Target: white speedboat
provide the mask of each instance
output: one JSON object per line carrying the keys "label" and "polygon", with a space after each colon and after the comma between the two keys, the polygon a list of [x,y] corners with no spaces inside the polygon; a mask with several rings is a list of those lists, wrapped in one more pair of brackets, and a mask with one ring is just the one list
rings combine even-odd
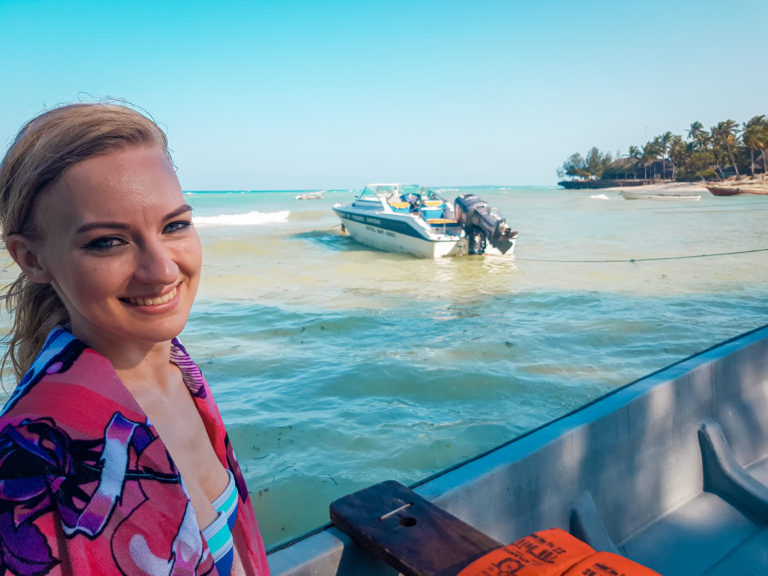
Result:
{"label": "white speedboat", "polygon": [[486,202],[473,194],[464,194],[450,202],[435,192],[417,185],[389,184],[376,183],[367,185],[352,203],[344,204],[334,204],[333,209],[342,221],[342,227],[358,242],[383,251],[408,253],[425,258],[434,258],[472,254],[512,255],[518,233],[510,229],[503,218]]}

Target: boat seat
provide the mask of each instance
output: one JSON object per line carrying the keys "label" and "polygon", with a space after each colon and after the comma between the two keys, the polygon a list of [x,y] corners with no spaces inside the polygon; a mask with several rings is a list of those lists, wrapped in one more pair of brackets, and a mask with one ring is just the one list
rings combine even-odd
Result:
{"label": "boat seat", "polygon": [[768,524],[768,487],[757,479],[738,463],[719,423],[713,420],[703,423],[698,432],[704,471],[704,489],[720,496],[746,516],[762,524]]}
{"label": "boat seat", "polygon": [[420,212],[425,219],[429,221],[430,219],[439,218],[443,217],[443,209],[439,207],[420,207]]}
{"label": "boat seat", "polygon": [[591,545],[593,548],[619,554],[620,552],[607,530],[591,494],[587,491],[581,495],[576,502],[571,514],[570,526],[570,530],[573,535]]}
{"label": "boat seat", "polygon": [[411,211],[411,207],[410,203],[402,201],[390,201],[389,204],[395,212],[402,212],[406,213]]}

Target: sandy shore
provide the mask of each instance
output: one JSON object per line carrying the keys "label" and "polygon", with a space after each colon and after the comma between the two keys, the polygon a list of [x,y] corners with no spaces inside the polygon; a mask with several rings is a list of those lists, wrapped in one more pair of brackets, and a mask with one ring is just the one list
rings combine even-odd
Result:
{"label": "sandy shore", "polygon": [[[670,182],[654,184],[650,184],[627,188],[628,190],[657,191],[672,192],[677,194],[698,193],[708,193],[708,186],[731,189],[736,193],[749,194],[768,194],[768,179],[752,178],[743,178],[731,178],[723,181],[711,182]],[[618,187],[600,189],[606,191],[620,191],[626,188]]]}

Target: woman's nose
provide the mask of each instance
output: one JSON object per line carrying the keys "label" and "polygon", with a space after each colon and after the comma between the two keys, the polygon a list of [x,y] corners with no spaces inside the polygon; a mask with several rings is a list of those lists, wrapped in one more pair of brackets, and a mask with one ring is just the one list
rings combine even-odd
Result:
{"label": "woman's nose", "polygon": [[178,277],[179,267],[175,260],[173,252],[168,249],[161,241],[145,244],[139,251],[137,267],[135,274],[137,278],[143,282],[161,284],[169,284],[175,281]]}

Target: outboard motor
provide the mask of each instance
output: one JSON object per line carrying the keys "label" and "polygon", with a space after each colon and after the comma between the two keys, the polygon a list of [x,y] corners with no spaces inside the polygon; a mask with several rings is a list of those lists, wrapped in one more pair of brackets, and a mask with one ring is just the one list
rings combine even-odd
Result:
{"label": "outboard motor", "polygon": [[505,219],[494,212],[489,204],[474,194],[466,194],[455,198],[456,218],[466,233],[469,240],[468,254],[484,254],[487,241],[504,255],[513,246],[513,242],[518,233],[510,229],[506,224]]}

